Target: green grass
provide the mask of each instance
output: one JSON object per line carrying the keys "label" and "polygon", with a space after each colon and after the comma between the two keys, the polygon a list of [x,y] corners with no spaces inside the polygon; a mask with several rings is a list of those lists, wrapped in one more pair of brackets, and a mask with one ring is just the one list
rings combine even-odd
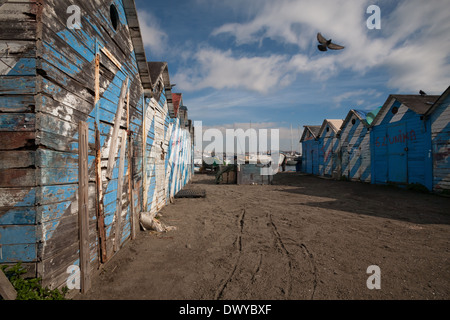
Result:
{"label": "green grass", "polygon": [[17,296],[16,300],[66,300],[65,296],[68,292],[68,288],[64,287],[61,291],[57,289],[51,290],[47,288],[41,287],[41,278],[24,278],[23,275],[27,273],[27,270],[20,263],[9,267],[5,265],[0,267],[13,286],[17,292]]}

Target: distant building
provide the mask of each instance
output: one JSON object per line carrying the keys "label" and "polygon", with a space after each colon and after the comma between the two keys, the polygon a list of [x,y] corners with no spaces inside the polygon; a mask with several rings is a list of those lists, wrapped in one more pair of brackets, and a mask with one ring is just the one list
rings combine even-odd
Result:
{"label": "distant building", "polygon": [[369,113],[359,110],[350,110],[342,125],[340,135],[340,145],[339,149],[340,159],[340,177],[344,177],[353,180],[368,182],[371,183],[370,131],[370,125],[369,121],[372,122],[378,112],[382,108],[377,108],[377,109]]}
{"label": "distant building", "polygon": [[320,131],[321,126],[304,126],[304,130],[300,142],[302,145],[302,171],[309,174],[313,174],[317,175],[319,172],[319,160],[318,156],[319,152],[319,143],[317,139]]}
{"label": "distant building", "polygon": [[318,138],[319,144],[319,175],[327,177],[331,177],[335,174],[337,174],[337,170],[340,165],[339,160],[339,155],[338,151],[339,147],[339,135],[343,120],[334,120],[326,119],[323,123],[319,132]]}

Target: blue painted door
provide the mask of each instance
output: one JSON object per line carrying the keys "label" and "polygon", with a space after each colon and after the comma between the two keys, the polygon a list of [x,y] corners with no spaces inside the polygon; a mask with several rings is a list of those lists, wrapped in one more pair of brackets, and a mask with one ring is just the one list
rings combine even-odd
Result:
{"label": "blue painted door", "polygon": [[308,148],[309,156],[308,154],[307,161],[307,173],[312,174],[313,172],[313,160],[314,154],[312,149],[310,148]]}
{"label": "blue painted door", "polygon": [[313,157],[312,156],[313,163],[313,168],[312,173],[315,175],[319,175],[319,144],[317,141],[313,146],[313,153],[312,151]]}
{"label": "blue painted door", "polygon": [[396,183],[407,183],[407,143],[405,138],[404,140],[402,135],[406,133],[406,127],[404,123],[388,126],[387,131],[388,161],[388,181]]}

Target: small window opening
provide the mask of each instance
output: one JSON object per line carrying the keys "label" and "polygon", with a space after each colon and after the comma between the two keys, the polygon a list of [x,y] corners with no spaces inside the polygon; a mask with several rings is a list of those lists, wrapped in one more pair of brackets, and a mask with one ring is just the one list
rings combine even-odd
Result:
{"label": "small window opening", "polygon": [[326,132],[329,132],[330,128],[328,126],[326,129]]}
{"label": "small window opening", "polygon": [[397,108],[399,107],[393,107],[392,110],[392,112],[394,115],[397,114],[399,109]]}
{"label": "small window opening", "polygon": [[111,4],[110,9],[110,19],[113,27],[116,32],[119,24],[119,15],[116,6],[113,4]]}
{"label": "small window opening", "polygon": [[352,119],[352,124],[355,125],[356,121],[356,119]]}

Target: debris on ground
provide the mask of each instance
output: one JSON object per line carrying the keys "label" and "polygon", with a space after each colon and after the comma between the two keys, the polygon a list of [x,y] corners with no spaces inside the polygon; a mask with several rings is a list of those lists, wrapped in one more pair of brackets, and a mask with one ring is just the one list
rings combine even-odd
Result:
{"label": "debris on ground", "polygon": [[167,232],[177,230],[177,228],[173,226],[168,226],[157,218],[157,213],[143,212],[140,215],[140,224],[143,230],[146,231]]}

